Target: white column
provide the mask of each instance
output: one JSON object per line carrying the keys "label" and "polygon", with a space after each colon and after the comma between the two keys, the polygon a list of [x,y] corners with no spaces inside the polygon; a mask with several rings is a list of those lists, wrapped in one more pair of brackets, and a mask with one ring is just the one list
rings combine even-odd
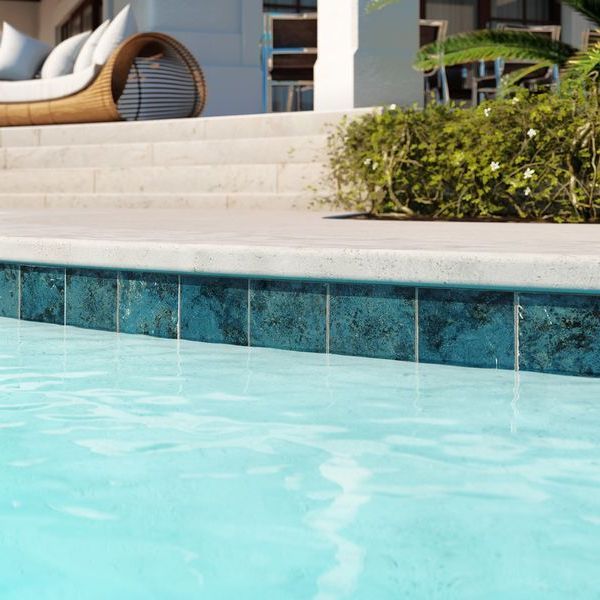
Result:
{"label": "white column", "polygon": [[596,29],[596,26],[589,21],[583,16],[572,8],[563,4],[561,8],[562,34],[562,40],[574,46],[579,47],[581,46],[583,31],[590,29]]}
{"label": "white column", "polygon": [[408,105],[422,102],[423,94],[422,76],[412,68],[419,44],[419,0],[401,0],[379,11],[366,13],[367,0],[318,0],[319,32],[318,36],[319,56],[315,69],[315,110],[321,111],[346,109],[395,103],[401,105]]}

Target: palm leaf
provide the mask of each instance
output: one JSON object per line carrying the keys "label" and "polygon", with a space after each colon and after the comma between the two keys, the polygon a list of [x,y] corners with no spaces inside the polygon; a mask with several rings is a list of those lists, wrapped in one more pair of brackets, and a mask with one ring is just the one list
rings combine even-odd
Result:
{"label": "palm leaf", "polygon": [[442,42],[438,42],[422,47],[417,56],[415,67],[420,70],[427,71],[435,68],[442,64],[447,66],[500,58],[511,60],[557,64],[562,65],[576,53],[575,49],[569,45],[531,32],[523,31],[484,30],[453,36]]}
{"label": "palm leaf", "polygon": [[507,90],[517,85],[520,80],[537,71],[544,68],[548,68],[552,67],[553,63],[541,61],[524,67],[514,71],[502,77],[502,86],[503,90]]}
{"label": "palm leaf", "polygon": [[398,2],[398,0],[371,0],[367,6],[367,13],[375,10],[379,10],[391,4]]}
{"label": "palm leaf", "polygon": [[566,76],[571,79],[582,79],[587,77],[591,74],[600,70],[600,41],[586,50],[578,53],[571,58],[567,65]]}

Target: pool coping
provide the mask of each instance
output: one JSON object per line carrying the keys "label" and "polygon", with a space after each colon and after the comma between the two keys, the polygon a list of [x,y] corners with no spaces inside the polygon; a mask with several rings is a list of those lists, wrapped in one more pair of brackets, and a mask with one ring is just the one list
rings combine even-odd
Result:
{"label": "pool coping", "polygon": [[256,245],[190,244],[157,242],[153,243],[118,240],[69,239],[18,237],[0,237],[0,258],[1,262],[124,270],[156,271],[228,276],[371,282],[426,286],[474,287],[489,289],[589,292],[600,291],[600,256],[480,252],[476,254],[452,251],[378,249],[321,247],[317,248]]}
{"label": "pool coping", "polygon": [[91,209],[87,210],[26,210],[0,211],[0,262],[125,270],[156,271],[241,277],[304,279],[331,281],[352,281],[427,286],[477,287],[489,289],[589,292],[600,292],[600,226],[502,223],[426,222],[393,222],[332,218],[340,215],[313,211],[203,210],[128,210]]}

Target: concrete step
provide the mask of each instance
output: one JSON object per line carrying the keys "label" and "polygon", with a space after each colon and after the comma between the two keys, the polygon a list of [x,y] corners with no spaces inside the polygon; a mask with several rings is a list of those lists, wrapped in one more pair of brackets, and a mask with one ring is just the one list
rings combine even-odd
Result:
{"label": "concrete step", "polygon": [[130,194],[117,193],[113,194],[93,193],[74,194],[64,193],[0,193],[0,210],[7,209],[37,210],[44,209],[182,209],[257,209],[280,210],[328,210],[329,208],[322,197],[315,193],[295,193],[194,193],[162,194],[158,193]]}
{"label": "concrete step", "polygon": [[326,161],[326,135],[269,138],[250,138],[230,140],[214,140],[166,142],[51,146],[29,146],[0,148],[0,169],[46,169],[132,167],[198,166],[203,165],[301,163],[322,162]]}
{"label": "concrete step", "polygon": [[319,163],[281,163],[277,164],[204,165],[197,166],[98,168],[56,169],[5,169],[0,176],[0,192],[7,194],[15,193],[52,194],[106,194],[125,193],[136,194],[241,193],[273,193],[309,192],[311,188],[323,187],[324,166]]}
{"label": "concrete step", "polygon": [[357,109],[352,111],[338,112],[307,112],[252,115],[157,121],[106,123],[94,124],[0,128],[0,146],[5,147],[40,146],[51,146],[138,143],[169,141],[185,141],[202,140],[301,136],[326,134],[345,117],[352,118],[370,112],[375,109]]}

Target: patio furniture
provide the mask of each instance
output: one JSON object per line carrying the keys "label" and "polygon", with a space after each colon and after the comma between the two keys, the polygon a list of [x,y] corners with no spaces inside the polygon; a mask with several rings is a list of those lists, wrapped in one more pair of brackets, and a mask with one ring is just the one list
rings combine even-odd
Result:
{"label": "patio furniture", "polygon": [[[437,102],[449,103],[450,98],[448,80],[445,67],[440,60],[440,65],[434,69],[424,73],[425,93],[425,101],[427,102],[433,96]],[[443,42],[446,38],[448,26],[448,20],[420,19],[420,46]]]}
{"label": "patio furniture", "polygon": [[[529,61],[519,61],[515,60],[507,61],[500,58],[491,63],[482,61],[476,66],[478,73],[472,78],[472,103],[475,107],[483,100],[495,97],[502,85],[502,78],[528,66],[532,66],[536,64]],[[548,68],[543,67],[527,74],[521,79],[520,84],[531,90],[550,85],[558,80],[558,67],[554,65]],[[548,37],[555,42],[560,39],[561,27],[552,25],[519,27],[499,23],[495,28],[507,31],[526,31]]]}
{"label": "patio furniture", "polygon": [[184,46],[172,37],[159,33],[140,33],[127,38],[113,53],[103,66],[93,66],[80,73],[74,73],[52,79],[36,79],[25,81],[0,81],[0,126],[60,124],[195,117],[202,113],[206,98],[206,86],[202,72],[196,60]]}
{"label": "patio furniture", "polygon": [[582,42],[581,46],[582,50],[586,50],[593,46],[594,46],[600,43],[600,30],[585,30],[582,34]]}

